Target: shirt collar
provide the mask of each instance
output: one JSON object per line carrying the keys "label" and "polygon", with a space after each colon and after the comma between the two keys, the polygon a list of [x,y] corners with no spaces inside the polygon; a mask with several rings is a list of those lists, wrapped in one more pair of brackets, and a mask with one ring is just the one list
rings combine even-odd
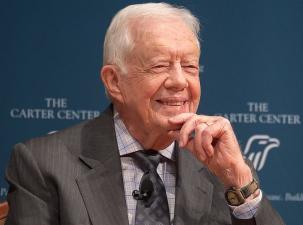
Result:
{"label": "shirt collar", "polygon": [[[136,139],[131,136],[121,118],[120,117],[118,112],[114,109],[114,116],[113,116],[115,128],[117,142],[120,156],[124,156],[131,153],[145,149],[141,146],[141,145]],[[174,155],[175,147],[175,142],[173,142],[173,143],[164,149],[159,151],[160,154],[169,159],[175,161],[175,153]]]}

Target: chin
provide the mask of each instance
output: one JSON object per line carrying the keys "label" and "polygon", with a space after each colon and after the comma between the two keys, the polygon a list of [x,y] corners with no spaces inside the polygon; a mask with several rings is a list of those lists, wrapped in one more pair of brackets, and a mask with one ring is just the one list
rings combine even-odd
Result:
{"label": "chin", "polygon": [[186,113],[190,111],[170,111],[172,112],[167,112],[160,114],[163,116],[167,118],[173,117],[182,113]]}
{"label": "chin", "polygon": [[169,122],[168,124],[168,119],[175,116],[180,115],[178,114],[189,112],[188,110],[184,111],[178,111],[174,110],[176,111],[172,111],[158,112],[156,113],[157,117],[156,118],[158,124],[167,131],[170,126]]}

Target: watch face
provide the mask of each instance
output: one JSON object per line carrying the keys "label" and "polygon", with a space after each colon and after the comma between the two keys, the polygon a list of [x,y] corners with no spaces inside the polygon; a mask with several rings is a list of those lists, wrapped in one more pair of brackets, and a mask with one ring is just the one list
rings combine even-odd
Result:
{"label": "watch face", "polygon": [[227,194],[228,201],[230,204],[231,205],[239,205],[239,200],[237,194],[234,192],[229,191]]}
{"label": "watch face", "polygon": [[231,188],[225,192],[225,198],[228,203],[233,206],[238,206],[244,203],[246,198],[247,198],[259,188],[258,184],[254,178],[253,181],[249,184],[241,188],[242,189]]}

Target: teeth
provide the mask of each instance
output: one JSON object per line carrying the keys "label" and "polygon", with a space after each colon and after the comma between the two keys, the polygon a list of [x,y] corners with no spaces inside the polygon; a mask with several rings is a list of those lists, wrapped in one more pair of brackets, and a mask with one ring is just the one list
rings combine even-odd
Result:
{"label": "teeth", "polygon": [[181,106],[186,102],[183,101],[181,102],[162,102],[162,104],[172,106]]}

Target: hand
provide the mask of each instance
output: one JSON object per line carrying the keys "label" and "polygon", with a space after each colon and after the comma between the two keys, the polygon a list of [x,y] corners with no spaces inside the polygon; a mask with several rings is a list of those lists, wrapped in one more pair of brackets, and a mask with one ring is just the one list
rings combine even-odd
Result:
{"label": "hand", "polygon": [[226,188],[233,187],[240,188],[248,184],[252,181],[252,174],[250,169],[244,161],[240,148],[230,122],[226,119],[222,117],[198,115],[193,113],[183,113],[168,119],[169,123],[173,126],[178,126],[180,130],[174,130],[169,132],[169,135],[173,136],[179,142],[179,146],[189,149],[197,158],[209,168],[209,170],[219,178]]}

